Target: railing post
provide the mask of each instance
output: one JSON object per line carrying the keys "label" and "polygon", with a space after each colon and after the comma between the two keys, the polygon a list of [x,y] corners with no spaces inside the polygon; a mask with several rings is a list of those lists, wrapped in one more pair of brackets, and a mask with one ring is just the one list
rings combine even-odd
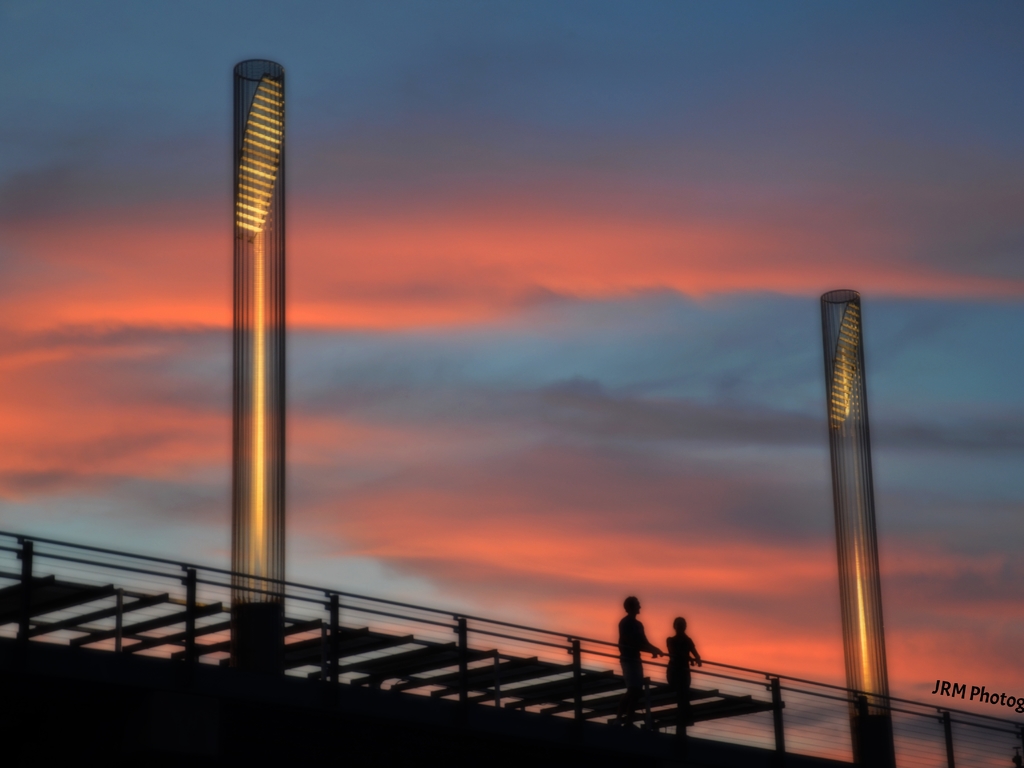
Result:
{"label": "railing post", "polygon": [[22,561],[21,575],[22,597],[19,623],[18,638],[22,645],[27,646],[29,639],[31,616],[31,606],[34,550],[34,542],[23,538],[19,556]]}
{"label": "railing post", "polygon": [[116,593],[115,633],[115,652],[119,654],[122,650],[123,640],[123,620],[124,592],[124,588],[117,588]]}
{"label": "railing post", "polygon": [[648,730],[654,730],[652,710],[652,703],[650,687],[650,677],[645,677],[643,681],[644,682],[645,702],[645,725]]}
{"label": "railing post", "polygon": [[950,711],[942,711],[942,720],[944,731],[946,751],[947,761],[948,768],[955,768],[955,764],[953,746],[953,738],[952,733]]}
{"label": "railing post", "polygon": [[582,682],[581,649],[579,640],[570,638],[571,646],[573,676],[574,706],[574,716],[577,721],[582,721],[583,717]]}
{"label": "railing post", "polygon": [[329,630],[328,623],[323,623],[320,628],[321,629],[320,646],[320,680],[325,683],[329,681],[328,656],[328,641],[327,639]]}
{"label": "railing post", "polygon": [[187,663],[192,664],[197,660],[196,651],[196,610],[197,588],[197,574],[195,568],[186,568],[186,607],[185,630],[185,659]]}
{"label": "railing post", "polygon": [[785,744],[783,718],[782,710],[784,705],[782,700],[780,679],[777,677],[771,677],[771,690],[773,710],[773,719],[775,740],[776,766],[780,767],[784,764],[785,758]]}
{"label": "railing post", "polygon": [[465,705],[468,701],[468,631],[466,619],[461,617],[453,617],[457,619],[458,653],[459,681],[459,703]]}
{"label": "railing post", "polygon": [[330,647],[329,670],[329,678],[331,683],[336,685],[339,681],[340,630],[339,625],[340,602],[338,594],[332,593],[330,596],[329,616],[330,624]]}
{"label": "railing post", "polygon": [[494,652],[494,701],[496,709],[501,709],[501,704],[500,670],[500,654],[496,649]]}

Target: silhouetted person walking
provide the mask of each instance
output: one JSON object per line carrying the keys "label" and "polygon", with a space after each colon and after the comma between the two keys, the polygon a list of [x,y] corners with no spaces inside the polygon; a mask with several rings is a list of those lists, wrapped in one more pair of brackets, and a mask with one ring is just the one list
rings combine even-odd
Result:
{"label": "silhouetted person walking", "polygon": [[690,665],[702,666],[702,662],[693,642],[686,633],[687,623],[683,617],[677,617],[672,624],[677,634],[668,638],[666,642],[669,658],[667,669],[667,682],[677,696],[677,714],[676,731],[679,747],[684,755],[686,751],[686,727],[691,724],[690,701],[691,674]]}
{"label": "silhouetted person walking", "polygon": [[647,640],[643,625],[636,618],[641,609],[640,601],[634,595],[626,598],[623,605],[627,614],[619,623],[619,641],[620,661],[626,687],[626,691],[621,700],[618,708],[617,723],[621,725],[631,725],[635,714],[636,707],[642,693],[644,676],[641,658],[641,651],[650,653],[656,658],[664,653]]}

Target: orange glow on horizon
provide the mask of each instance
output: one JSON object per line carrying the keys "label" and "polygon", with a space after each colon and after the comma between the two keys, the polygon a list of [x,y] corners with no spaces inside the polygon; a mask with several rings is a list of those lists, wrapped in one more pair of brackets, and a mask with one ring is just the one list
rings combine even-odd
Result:
{"label": "orange glow on horizon", "polygon": [[[999,298],[1024,296],[1024,282],[946,272],[897,257],[908,246],[883,234],[803,232],[763,223],[721,224],[608,216],[565,216],[527,209],[439,211],[435,216],[400,211],[347,217],[294,207],[289,238],[289,326],[293,328],[382,330],[471,324],[492,320],[549,296],[599,300],[626,297],[648,290],[672,290],[694,298],[733,292],[771,292],[813,296],[838,284],[856,284],[865,293],[922,297]],[[155,210],[64,218],[7,228],[8,248],[42,266],[61,270],[61,278],[35,283],[26,276],[5,299],[7,327],[30,330],[72,325],[230,326],[230,269],[221,255],[230,248],[230,234],[204,214],[169,218]],[[197,220],[186,230],[181,221]]]}

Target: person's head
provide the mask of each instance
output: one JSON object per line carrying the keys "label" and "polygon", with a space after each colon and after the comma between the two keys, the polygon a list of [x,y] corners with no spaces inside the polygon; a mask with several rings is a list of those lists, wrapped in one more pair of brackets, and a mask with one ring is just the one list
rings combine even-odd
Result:
{"label": "person's head", "polygon": [[673,627],[677,634],[685,633],[687,627],[687,623],[684,617],[677,617],[673,623]]}
{"label": "person's head", "polygon": [[634,596],[629,596],[624,600],[623,606],[627,614],[631,615],[635,615],[639,613],[641,609],[640,600]]}

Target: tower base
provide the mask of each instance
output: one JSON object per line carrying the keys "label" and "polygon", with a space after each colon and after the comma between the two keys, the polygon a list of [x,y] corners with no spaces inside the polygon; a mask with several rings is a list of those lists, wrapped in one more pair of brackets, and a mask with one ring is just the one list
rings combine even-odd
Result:
{"label": "tower base", "polygon": [[853,725],[854,762],[858,765],[869,766],[873,768],[895,768],[895,756],[892,720],[890,714],[880,714],[866,715],[862,714],[854,718]]}
{"label": "tower base", "polygon": [[284,623],[283,603],[242,603],[232,606],[232,648],[231,652],[232,666],[239,668],[263,673],[280,674],[284,666]]}

